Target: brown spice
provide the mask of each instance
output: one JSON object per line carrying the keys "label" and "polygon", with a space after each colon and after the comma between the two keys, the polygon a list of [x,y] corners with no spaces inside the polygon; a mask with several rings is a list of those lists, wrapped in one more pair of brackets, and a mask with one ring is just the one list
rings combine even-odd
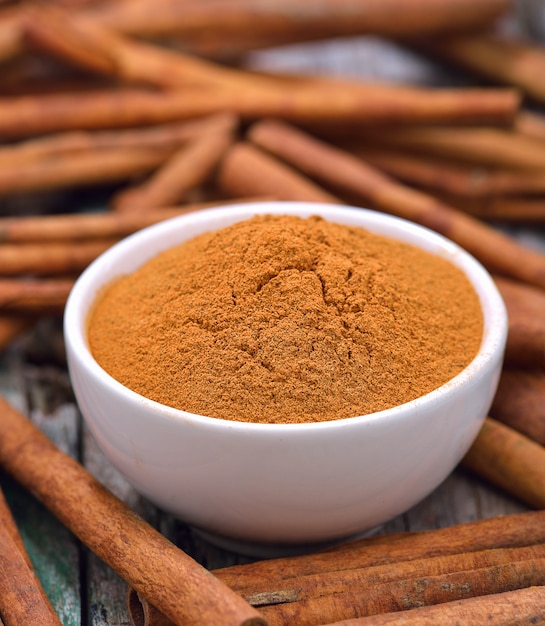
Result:
{"label": "brown spice", "polygon": [[426,394],[456,376],[476,355],[482,336],[482,317],[478,297],[464,274],[450,262],[411,246],[360,229],[327,222],[319,217],[272,216],[264,215],[203,235],[158,255],[135,272],[114,282],[98,301],[89,320],[89,344],[96,359],[109,374],[133,390],[158,402],[195,413],[232,420],[269,423],[312,422],[351,417],[390,408]]}
{"label": "brown spice", "polygon": [[[79,463],[58,448],[28,419],[8,403],[0,393],[0,466],[33,495],[92,552],[136,590],[140,597],[149,602],[177,625],[194,626],[209,624],[216,626],[266,626],[266,622],[254,608],[138,515],[108,490]],[[28,586],[10,577],[13,561],[0,556],[0,590],[9,588],[1,583],[8,580],[18,594],[28,591]],[[29,613],[28,619],[6,621],[4,626],[51,625],[50,621],[35,618]],[[33,608],[27,602],[22,607]]]}

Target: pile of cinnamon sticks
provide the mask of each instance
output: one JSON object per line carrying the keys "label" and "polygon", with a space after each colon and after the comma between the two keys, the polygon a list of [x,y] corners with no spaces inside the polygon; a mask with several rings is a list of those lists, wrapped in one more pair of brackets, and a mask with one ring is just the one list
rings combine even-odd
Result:
{"label": "pile of cinnamon sticks", "polygon": [[[309,10],[305,0],[258,2],[254,0],[184,0],[183,4],[163,0],[53,0],[49,3],[11,2],[0,9],[0,199],[7,204],[20,196],[96,188],[109,190],[105,210],[89,213],[62,205],[53,213],[0,216],[0,349],[44,316],[61,314],[75,278],[99,254],[125,235],[160,220],[220,203],[266,199],[344,203],[381,210],[422,224],[452,239],[473,254],[494,276],[509,311],[509,331],[505,366],[490,416],[463,464],[537,509],[545,506],[545,251],[525,246],[497,226],[504,224],[545,224],[545,114],[538,108],[544,105],[545,46],[499,34],[497,26],[513,7],[505,0],[385,0],[369,3],[362,0],[323,1]],[[545,621],[535,607],[543,603],[541,537],[522,545],[496,541],[495,529],[490,544],[447,554],[449,540],[437,535],[438,549],[433,555],[417,551],[390,565],[362,561],[340,576],[339,565],[356,546],[328,553],[326,570],[315,569],[314,556],[272,566],[264,579],[261,565],[216,575],[245,599],[242,614],[254,603],[270,624],[401,623],[410,608],[413,623],[439,623],[433,608],[413,608],[417,605],[442,603],[443,615],[472,615],[476,624],[499,607],[515,606],[519,616]],[[245,67],[245,52],[280,44],[365,34],[378,35],[468,73],[478,86],[441,88],[350,80],[342,77],[257,72]],[[60,503],[52,501],[36,469],[12,464],[10,453],[0,442],[0,464],[62,516]],[[361,544],[361,554],[383,550],[381,559],[390,559],[393,547],[420,540],[412,536]],[[146,586],[141,597],[131,596],[144,620],[155,614]],[[513,519],[514,528],[539,527],[544,520],[539,515]],[[91,531],[74,527],[73,514],[62,520],[85,542],[94,539]],[[131,585],[140,576],[114,563]],[[355,581],[373,589],[373,597],[354,590]],[[477,543],[484,525],[468,531]],[[79,507],[95,495],[82,491]],[[328,612],[332,606],[346,606],[349,612]],[[0,422],[3,426],[10,409],[2,407]],[[399,616],[364,617],[396,611]],[[301,562],[311,568],[304,574],[297,569]],[[33,441],[33,431],[19,431]],[[176,608],[165,608],[173,619]]]}
{"label": "pile of cinnamon sticks", "polygon": [[542,624],[545,620],[542,603],[545,591],[540,561],[543,548],[543,512],[531,512],[468,523],[432,531],[408,532],[359,540],[318,553],[235,566],[214,571],[215,575],[259,609],[270,625],[300,624],[304,626],[333,623],[370,625],[387,624],[430,624],[529,623],[531,618]]}
{"label": "pile of cinnamon sticks", "polygon": [[[299,556],[279,558],[213,570],[213,574],[257,608],[271,626],[300,625],[304,626],[337,625],[371,626],[411,624],[415,626],[442,624],[460,624],[476,626],[483,624],[545,624],[543,605],[545,594],[543,567],[544,512],[515,514],[467,523],[433,531],[405,532],[363,539],[333,547],[327,550]],[[163,615],[131,588],[128,595],[129,615],[134,626],[169,626]]]}

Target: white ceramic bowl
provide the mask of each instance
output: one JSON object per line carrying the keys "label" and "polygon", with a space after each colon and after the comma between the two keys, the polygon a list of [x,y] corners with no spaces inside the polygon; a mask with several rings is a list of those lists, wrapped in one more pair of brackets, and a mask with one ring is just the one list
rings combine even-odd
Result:
{"label": "white ceramic bowl", "polygon": [[[275,202],[225,206],[185,215],[145,229],[119,242],[93,262],[76,282],[65,309],[65,336],[70,377],[79,406],[89,428],[108,458],[140,493],[164,510],[172,513],[219,542],[248,552],[263,553],[254,544],[300,544],[332,541],[366,531],[409,509],[436,488],[455,467],[476,437],[493,399],[501,369],[507,330],[505,306],[490,276],[480,264],[458,246],[431,231],[397,218],[365,209],[302,203]],[[481,299],[484,316],[484,336],[478,356],[459,375],[435,391],[398,407],[364,416],[319,423],[291,424],[256,424],[209,418],[160,405],[124,387],[99,366],[87,348],[86,317],[100,288],[122,273],[129,273],[160,251],[205,231],[224,227],[258,213],[310,215],[318,214],[331,221],[357,226],[413,244],[450,260],[466,273]]]}

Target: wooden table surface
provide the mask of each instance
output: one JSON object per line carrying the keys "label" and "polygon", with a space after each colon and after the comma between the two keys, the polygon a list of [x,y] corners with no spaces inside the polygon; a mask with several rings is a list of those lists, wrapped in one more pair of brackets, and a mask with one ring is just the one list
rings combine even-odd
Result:
{"label": "wooden table surface", "polygon": [[[183,549],[208,568],[248,561],[247,557],[227,552],[206,543],[189,527],[156,509],[131,488],[105,459],[83,423],[73,397],[65,364],[61,318],[43,319],[34,329],[12,344],[0,357],[0,390],[15,406],[23,411],[63,449],[81,461],[91,472],[117,495]],[[128,626],[129,620],[125,602],[126,585],[119,577],[87,550],[32,497],[1,472],[0,478],[29,552],[48,595],[65,626]],[[371,38],[355,38],[331,43],[294,46],[286,50],[255,54],[250,61],[257,66],[284,69],[288,68],[425,83],[446,84],[460,79],[446,76],[443,70],[382,41]],[[492,516],[526,510],[524,505],[459,468],[424,501],[384,526],[379,532],[436,528]],[[515,234],[529,244],[545,248],[545,230],[518,229]]]}

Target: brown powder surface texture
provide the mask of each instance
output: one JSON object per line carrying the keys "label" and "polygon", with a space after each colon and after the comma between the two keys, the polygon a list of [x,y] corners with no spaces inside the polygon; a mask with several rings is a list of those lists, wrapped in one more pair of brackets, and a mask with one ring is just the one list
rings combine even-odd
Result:
{"label": "brown powder surface texture", "polygon": [[133,391],[165,405],[214,418],[261,423],[293,423],[326,421],[368,414],[408,402],[439,387],[461,372],[475,356],[482,340],[483,320],[478,296],[463,272],[449,261],[415,247],[362,229],[329,222],[318,216],[307,218],[284,215],[262,215],[207,233],[157,255],[133,273],[116,280],[98,298],[88,320],[88,338],[92,354],[106,372]]}

